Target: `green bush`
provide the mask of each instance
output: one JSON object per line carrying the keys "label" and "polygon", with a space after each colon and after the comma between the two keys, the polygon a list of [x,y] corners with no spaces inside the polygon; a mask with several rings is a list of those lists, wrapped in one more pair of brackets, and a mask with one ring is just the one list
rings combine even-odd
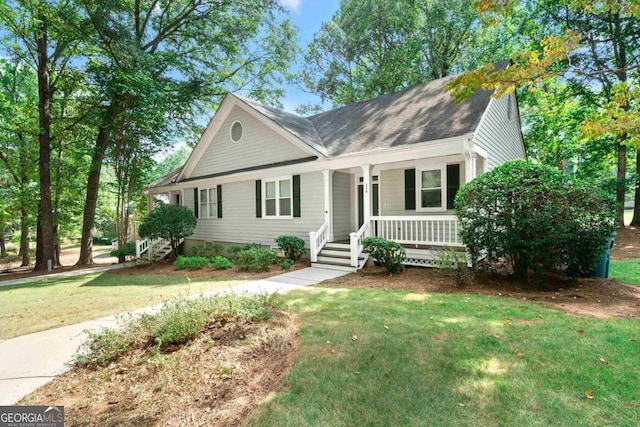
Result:
{"label": "green bush", "polygon": [[242,245],[234,245],[227,248],[227,252],[229,257],[232,261],[237,262],[237,257],[239,253],[247,250],[254,249],[261,249],[264,247],[258,243],[249,243]]}
{"label": "green bush", "polygon": [[572,277],[586,273],[592,269],[596,261],[601,255],[609,237],[614,230],[615,206],[614,201],[597,187],[568,176],[555,169],[521,160],[515,160],[504,164],[462,186],[456,197],[456,212],[462,224],[461,236],[473,260],[485,257],[487,266],[492,269],[504,264],[519,279],[542,282],[551,271],[561,271]]}
{"label": "green bush", "polygon": [[269,271],[271,266],[277,262],[277,254],[275,250],[266,248],[255,248],[241,251],[237,253],[236,263],[242,271]]}
{"label": "green bush", "polygon": [[404,248],[399,243],[378,237],[367,237],[362,240],[364,251],[369,253],[374,260],[386,268],[390,274],[395,274],[404,271],[404,262],[406,255]]}
{"label": "green bush", "polygon": [[189,237],[195,229],[197,221],[192,210],[182,205],[168,204],[161,203],[144,217],[138,229],[140,237],[153,239],[158,238],[166,239],[170,241],[174,257],[177,257],[177,251],[180,240]]}
{"label": "green bush", "polygon": [[125,259],[127,258],[134,259],[136,255],[136,251],[135,242],[127,242],[124,248],[113,250],[110,253],[111,256],[120,258]]}
{"label": "green bush", "polygon": [[206,244],[195,246],[191,250],[191,256],[197,256],[212,259],[221,254],[223,250],[222,245],[218,244],[210,243],[206,243]]}
{"label": "green bush", "polygon": [[233,262],[226,258],[222,256],[219,255],[214,257],[211,263],[211,267],[217,270],[222,269],[227,269],[233,267]]}
{"label": "green bush", "polygon": [[186,269],[191,270],[196,270],[211,266],[208,258],[202,257],[189,257],[179,256],[173,263],[174,267],[178,270],[182,270]]}
{"label": "green bush", "polygon": [[289,270],[294,263],[295,263],[294,261],[289,259],[286,259],[280,263],[280,265],[281,269],[285,270]]}
{"label": "green bush", "polygon": [[304,240],[298,237],[294,236],[288,236],[284,235],[276,238],[275,240],[279,248],[283,251],[286,258],[293,261],[295,263],[304,253],[305,249],[305,245]]}

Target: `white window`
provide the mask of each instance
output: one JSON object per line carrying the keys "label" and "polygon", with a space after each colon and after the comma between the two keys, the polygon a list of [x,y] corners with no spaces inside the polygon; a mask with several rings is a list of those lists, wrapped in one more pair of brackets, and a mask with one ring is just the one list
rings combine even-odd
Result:
{"label": "white window", "polygon": [[427,167],[417,170],[416,179],[416,189],[417,193],[416,198],[418,211],[441,211],[446,210],[446,165],[438,167]]}
{"label": "white window", "polygon": [[199,218],[217,218],[217,194],[216,187],[211,187],[213,188],[199,189]]}
{"label": "white window", "polygon": [[263,182],[263,217],[268,218],[288,218],[292,217],[292,176],[270,179],[265,179]]}

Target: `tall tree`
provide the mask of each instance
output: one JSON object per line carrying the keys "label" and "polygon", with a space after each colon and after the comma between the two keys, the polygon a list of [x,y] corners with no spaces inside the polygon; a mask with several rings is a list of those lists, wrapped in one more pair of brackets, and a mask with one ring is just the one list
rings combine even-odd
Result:
{"label": "tall tree", "polygon": [[[531,11],[533,19],[541,24],[538,32],[531,35],[538,41],[537,47],[520,52],[512,58],[514,65],[506,70],[495,72],[489,63],[475,71],[467,73],[454,81],[450,88],[458,100],[468,97],[478,88],[496,89],[496,96],[522,85],[534,89],[550,77],[561,76],[575,85],[598,90],[598,97],[591,98],[597,103],[597,113],[586,119],[582,130],[593,138],[613,138],[615,148],[617,181],[616,185],[617,219],[619,225],[624,225],[624,207],[627,173],[627,151],[629,146],[636,150],[638,138],[638,83],[635,71],[640,67],[640,4],[633,0],[620,0],[584,2],[579,0],[551,1],[523,1],[479,0],[475,3],[479,12],[490,19],[510,14],[514,9],[525,8]],[[636,211],[633,216],[640,222],[640,203],[636,197]]]}
{"label": "tall tree", "polygon": [[37,73],[38,89],[38,113],[39,131],[38,135],[39,149],[38,161],[39,169],[39,191],[36,258],[35,270],[46,270],[49,262],[55,259],[54,248],[53,213],[51,191],[51,141],[52,137],[51,120],[51,110],[59,77],[62,76],[78,43],[75,36],[63,22],[71,22],[75,16],[75,11],[68,1],[55,2],[22,0],[4,1],[0,2],[0,24],[15,37],[18,42],[10,46],[17,56],[26,59]]}
{"label": "tall tree", "polygon": [[95,118],[97,130],[91,156],[91,165],[87,182],[79,264],[92,263],[92,230],[95,216],[101,169],[108,148],[122,131],[122,116],[134,121],[139,142],[147,139],[157,144],[165,143],[182,127],[191,122],[198,109],[210,105],[228,90],[243,89],[260,99],[271,100],[282,93],[272,87],[294,55],[294,31],[288,21],[279,21],[276,16],[280,9],[276,0],[238,0],[233,2],[208,0],[139,0],[124,3],[113,0],[96,3],[77,1],[88,21],[77,28],[97,49],[88,71],[93,81],[96,104],[102,106]]}
{"label": "tall tree", "polygon": [[[331,21],[323,24],[304,54],[305,66],[301,74],[301,80],[308,90],[331,102],[336,106],[347,104],[405,88],[411,85],[446,76],[464,70],[472,59],[471,48],[478,50],[475,40],[491,30],[492,34],[505,34],[509,28],[505,26],[500,32],[490,25],[481,27],[470,0],[343,0]],[[505,46],[498,46],[499,38],[484,38],[484,58],[498,61]]]}
{"label": "tall tree", "polygon": [[6,174],[7,188],[3,195],[3,208],[17,213],[20,226],[20,247],[19,254],[22,260],[22,266],[30,265],[29,230],[32,225],[37,204],[34,195],[36,191],[38,149],[37,136],[38,132],[37,117],[38,94],[37,89],[37,79],[35,73],[26,63],[15,58],[0,59],[0,117],[4,118],[0,125],[0,170]]}

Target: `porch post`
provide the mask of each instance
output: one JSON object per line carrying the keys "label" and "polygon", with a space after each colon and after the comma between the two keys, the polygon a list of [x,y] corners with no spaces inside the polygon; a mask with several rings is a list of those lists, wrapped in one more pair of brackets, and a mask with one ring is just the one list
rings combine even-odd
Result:
{"label": "porch post", "polygon": [[334,171],[325,169],[322,170],[324,181],[324,207],[325,211],[324,216],[325,220],[328,224],[327,235],[328,233],[328,241],[332,243],[334,239],[333,226],[332,196],[332,176]]}
{"label": "porch post", "polygon": [[[371,164],[366,164],[361,166],[363,173],[363,219],[365,224],[369,223],[371,219]],[[365,237],[371,236],[371,227],[365,232]]]}
{"label": "porch post", "polygon": [[465,146],[463,150],[463,154],[465,159],[465,183],[470,182],[476,175],[476,169],[475,154],[473,150],[473,141],[470,139],[466,141]]}

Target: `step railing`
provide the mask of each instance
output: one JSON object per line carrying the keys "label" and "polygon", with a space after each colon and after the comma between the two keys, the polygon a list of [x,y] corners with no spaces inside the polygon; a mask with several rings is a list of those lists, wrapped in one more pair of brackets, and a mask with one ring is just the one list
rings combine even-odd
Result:
{"label": "step railing", "polygon": [[454,215],[432,215],[428,216],[375,216],[371,218],[372,228],[374,235],[403,244],[410,244],[434,246],[443,246],[464,247],[460,234],[461,227],[458,218]]}
{"label": "step railing", "polygon": [[350,233],[350,246],[351,266],[357,268],[360,255],[362,254],[363,249],[362,240],[370,226],[370,222],[365,222],[357,232]]}
{"label": "step railing", "polygon": [[328,240],[328,228],[329,224],[326,220],[321,227],[317,231],[309,232],[310,252],[311,262],[317,262],[318,258],[318,255],[327,242]]}
{"label": "step railing", "polygon": [[[160,238],[156,239],[148,239],[136,240],[136,258],[141,260],[142,254],[148,253],[147,257],[151,262],[155,253],[161,253],[164,251],[163,255],[166,255],[171,249],[171,242],[167,239]],[[184,238],[179,241],[179,244],[183,242]]]}

